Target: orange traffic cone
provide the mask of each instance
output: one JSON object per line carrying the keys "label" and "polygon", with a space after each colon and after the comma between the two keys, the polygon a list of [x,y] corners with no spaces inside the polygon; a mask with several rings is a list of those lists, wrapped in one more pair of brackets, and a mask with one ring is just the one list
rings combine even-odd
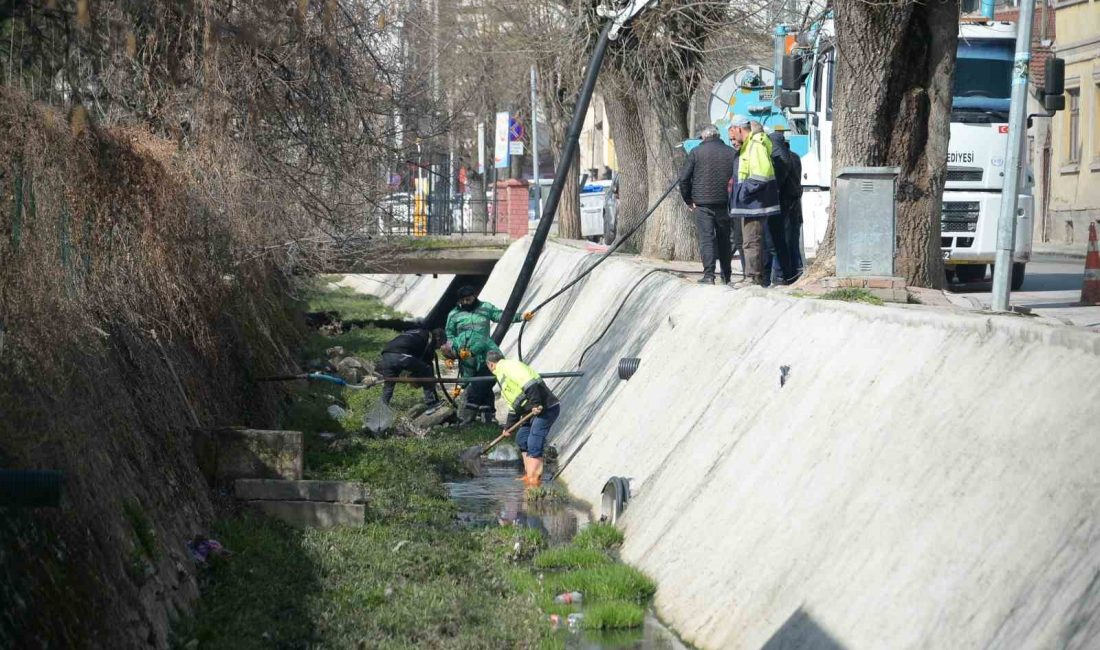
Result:
{"label": "orange traffic cone", "polygon": [[1100,305],[1100,251],[1098,247],[1096,223],[1092,222],[1089,228],[1089,237],[1081,296],[1081,305]]}

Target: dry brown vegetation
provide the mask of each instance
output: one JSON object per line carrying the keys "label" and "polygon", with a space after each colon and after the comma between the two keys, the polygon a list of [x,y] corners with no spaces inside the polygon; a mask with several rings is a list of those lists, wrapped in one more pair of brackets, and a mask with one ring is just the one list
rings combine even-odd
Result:
{"label": "dry brown vegetation", "polygon": [[[198,596],[195,569],[184,544],[205,529],[214,513],[208,491],[195,466],[187,427],[198,425],[275,425],[279,395],[253,381],[290,365],[286,348],[300,333],[290,305],[292,273],[323,266],[309,243],[344,239],[357,231],[372,202],[384,191],[381,172],[392,160],[393,113],[419,87],[415,78],[397,82],[386,55],[387,3],[320,1],[195,2],[53,1],[3,3],[0,19],[0,214],[0,468],[50,468],[66,473],[61,508],[0,512],[0,647],[166,647],[169,618]],[[359,255],[372,254],[369,238],[352,239]]]}

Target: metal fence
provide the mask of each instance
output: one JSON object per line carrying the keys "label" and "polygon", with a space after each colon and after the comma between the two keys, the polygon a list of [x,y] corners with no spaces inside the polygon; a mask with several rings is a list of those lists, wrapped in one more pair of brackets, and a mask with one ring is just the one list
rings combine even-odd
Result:
{"label": "metal fence", "polygon": [[494,192],[490,189],[484,196],[472,194],[417,194],[409,192],[396,192],[389,195],[378,204],[373,212],[371,229],[383,235],[406,236],[453,235],[475,234],[480,235],[495,235],[496,231],[497,200]]}

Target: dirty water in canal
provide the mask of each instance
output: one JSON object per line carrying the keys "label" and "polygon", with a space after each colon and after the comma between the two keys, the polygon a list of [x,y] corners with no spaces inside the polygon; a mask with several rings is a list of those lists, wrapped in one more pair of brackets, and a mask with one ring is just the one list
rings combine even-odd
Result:
{"label": "dirty water in canal", "polygon": [[[545,537],[550,548],[567,544],[577,533],[595,520],[588,508],[569,497],[545,502],[530,502],[525,498],[523,481],[517,480],[523,474],[517,447],[502,444],[482,460],[479,475],[469,479],[444,484],[452,500],[458,505],[460,522],[472,527],[517,526],[540,530]],[[687,646],[650,611],[646,613],[643,626],[633,629],[604,631],[576,629],[563,624],[558,631],[566,648],[580,650],[688,650]],[[549,463],[544,474],[550,477],[556,469]]]}

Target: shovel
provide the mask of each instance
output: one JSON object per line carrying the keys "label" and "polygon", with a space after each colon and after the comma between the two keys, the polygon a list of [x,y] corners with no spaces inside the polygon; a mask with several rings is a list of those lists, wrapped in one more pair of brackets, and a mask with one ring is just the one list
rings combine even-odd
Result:
{"label": "shovel", "polygon": [[505,438],[510,436],[524,424],[538,414],[533,411],[523,417],[511,427],[502,432],[499,436],[487,444],[483,445],[474,445],[464,450],[460,455],[460,462],[467,466],[475,464],[478,458],[492,449]]}

